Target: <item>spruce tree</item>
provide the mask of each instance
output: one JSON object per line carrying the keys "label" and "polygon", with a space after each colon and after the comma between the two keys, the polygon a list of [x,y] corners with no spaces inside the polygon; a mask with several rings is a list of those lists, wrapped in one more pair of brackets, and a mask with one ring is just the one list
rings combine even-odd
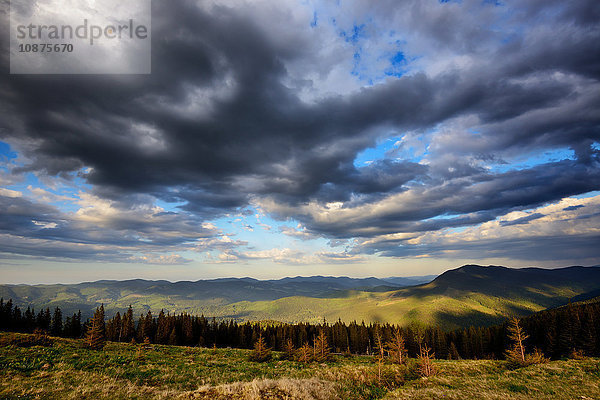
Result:
{"label": "spruce tree", "polygon": [[145,341],[146,337],[149,340],[154,337],[154,323],[152,315],[150,310],[147,311],[146,318],[142,317],[143,319],[141,330],[141,342]]}
{"label": "spruce tree", "polygon": [[41,310],[37,316],[36,323],[36,328],[41,329],[45,331],[49,331],[51,327],[52,317],[51,319],[51,314],[49,308],[46,308],[46,310]]}
{"label": "spruce tree", "polygon": [[293,342],[291,338],[288,338],[285,343],[284,348],[284,350],[283,359],[292,360],[295,358],[296,349],[295,348]]}
{"label": "spruce tree", "polygon": [[450,345],[448,352],[448,359],[453,360],[451,359],[458,360],[461,358],[454,342],[451,342]]}
{"label": "spruce tree", "polygon": [[124,315],[122,321],[121,337],[122,341],[126,342],[130,342],[134,338],[135,334],[135,329],[133,312],[131,304],[127,311]]}
{"label": "spruce tree", "polygon": [[140,314],[140,316],[138,319],[135,332],[135,337],[137,342],[139,343],[143,343],[144,337],[144,330],[145,318],[144,314]]}
{"label": "spruce tree", "polygon": [[59,307],[56,307],[54,313],[52,320],[51,327],[51,334],[55,336],[60,336],[62,333],[63,329],[62,316],[62,312]]}
{"label": "spruce tree", "polygon": [[597,345],[597,340],[598,340],[596,331],[597,327],[594,317],[590,307],[586,307],[584,317],[585,317],[583,327],[581,333],[581,340],[582,344],[581,346],[584,351],[584,353],[590,356],[594,354],[594,351]]}
{"label": "spruce tree", "polygon": [[254,345],[254,349],[250,356],[250,361],[263,362],[267,361],[271,359],[271,349],[267,347],[261,331],[258,338]]}
{"label": "spruce tree", "polygon": [[376,325],[375,328],[374,338],[376,354],[375,352],[375,358],[377,362],[378,368],[378,380],[381,384],[381,375],[382,365],[385,360],[385,349],[382,338],[381,332],[378,325]]}
{"label": "spruce tree", "polygon": [[161,309],[157,321],[157,325],[155,341],[156,343],[165,344],[167,343],[169,335],[169,328],[167,324],[167,320],[164,313],[164,310]]}
{"label": "spruce tree", "polygon": [[104,308],[102,304],[101,307],[97,308],[91,321],[88,328],[86,340],[87,346],[91,349],[99,350],[103,348],[105,343],[105,331],[104,312]]}
{"label": "spruce tree", "polygon": [[508,338],[513,342],[510,347],[506,350],[505,355],[507,360],[512,364],[525,365],[526,357],[524,342],[529,337],[524,331],[519,324],[519,320],[516,318],[512,318],[507,328],[508,330]]}
{"label": "spruce tree", "polygon": [[314,342],[314,359],[319,362],[327,361],[330,357],[330,349],[328,344],[327,337],[323,329],[321,329],[317,337]]}
{"label": "spruce tree", "polygon": [[560,356],[567,356],[573,351],[575,342],[574,338],[573,325],[571,319],[570,311],[570,307],[566,307],[561,310],[559,315],[559,319],[557,324],[558,334],[558,352]]}
{"label": "spruce tree", "polygon": [[122,329],[122,322],[120,312],[117,312],[115,316],[112,320],[109,320],[111,323],[110,335],[108,332],[109,331],[108,327],[108,323],[107,326],[107,337],[111,340],[120,342],[121,341]]}
{"label": "spruce tree", "polygon": [[[194,342],[193,327],[192,321],[190,315],[186,314],[183,316],[182,325],[182,334],[183,338],[182,338],[185,345],[193,345]],[[218,338],[215,335],[215,339],[213,343],[216,343]]]}
{"label": "spruce tree", "polygon": [[[546,351],[549,355],[553,356],[557,356],[557,341],[556,324],[554,323],[547,326],[545,331],[543,344]],[[555,322],[556,320],[552,321]]]}
{"label": "spruce tree", "polygon": [[73,320],[73,324],[75,337],[79,338],[82,337],[83,332],[81,324],[81,312],[79,309],[76,315],[74,313]]}
{"label": "spruce tree", "polygon": [[392,337],[386,344],[389,353],[394,363],[401,364],[405,361],[405,357],[404,357],[407,352],[405,344],[405,340],[400,329],[401,328],[396,328]]}
{"label": "spruce tree", "polygon": [[81,337],[81,313],[80,310],[77,314],[73,313],[72,317],[67,317],[63,329],[63,334],[67,337],[77,338]]}
{"label": "spruce tree", "polygon": [[29,305],[24,313],[24,319],[23,324],[25,328],[26,332],[33,332],[34,329],[36,325],[35,320],[35,311],[34,309],[30,309]]}
{"label": "spruce tree", "polygon": [[435,355],[427,345],[428,344],[423,344],[425,345],[420,345],[420,350],[418,358],[419,367],[419,371],[422,377],[428,377],[436,373],[435,368],[432,361],[435,357]]}
{"label": "spruce tree", "polygon": [[296,353],[296,357],[297,361],[305,363],[309,363],[312,359],[312,350],[308,342],[305,342],[304,345],[299,348]]}
{"label": "spruce tree", "polygon": [[177,336],[176,329],[177,328],[173,327],[170,333],[168,340],[168,344],[171,345],[179,345]]}
{"label": "spruce tree", "polygon": [[[15,329],[14,323],[12,305],[13,307],[12,299],[10,299],[0,308],[2,311],[0,319],[0,329]],[[3,298],[0,303],[1,305],[3,302]]]}
{"label": "spruce tree", "polygon": [[0,329],[5,329],[5,328],[10,326],[9,320],[10,312],[13,310],[5,311],[4,300],[3,298],[0,298]]}

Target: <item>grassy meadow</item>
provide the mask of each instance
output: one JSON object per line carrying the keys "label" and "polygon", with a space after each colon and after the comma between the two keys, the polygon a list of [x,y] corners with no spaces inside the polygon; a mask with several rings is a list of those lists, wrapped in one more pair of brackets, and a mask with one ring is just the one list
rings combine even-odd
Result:
{"label": "grassy meadow", "polygon": [[434,364],[437,371],[436,375],[426,378],[419,377],[415,360],[411,360],[405,365],[382,364],[380,375],[379,367],[372,356],[335,356],[331,362],[306,364],[279,359],[279,354],[274,353],[272,361],[261,363],[248,361],[249,350],[225,349],[108,343],[102,351],[87,350],[81,340],[54,338],[44,346],[23,347],[19,342],[31,335],[0,333],[0,399],[410,399],[600,399],[600,360],[592,358],[556,361],[509,371],[504,361],[492,360],[436,360]]}

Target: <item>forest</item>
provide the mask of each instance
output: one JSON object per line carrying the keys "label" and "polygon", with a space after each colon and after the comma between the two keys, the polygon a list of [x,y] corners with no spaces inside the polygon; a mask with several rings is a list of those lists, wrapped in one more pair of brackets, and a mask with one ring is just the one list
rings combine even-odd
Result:
{"label": "forest", "polygon": [[[290,324],[268,321],[238,323],[232,320],[220,320],[183,313],[176,315],[165,314],[162,310],[155,317],[150,311],[135,318],[131,306],[122,316],[118,311],[113,318],[105,320],[103,306],[98,307],[93,318],[82,321],[81,312],[63,318],[61,309],[57,307],[52,311],[48,308],[38,311],[28,307],[24,312],[10,300],[0,299],[0,330],[26,333],[43,332],[55,336],[80,338],[93,330],[108,341],[146,343],[223,348],[253,348],[260,337],[269,348],[278,351],[285,351],[287,346],[301,347],[307,344],[313,345],[320,334],[325,336],[332,352],[343,354],[374,354],[377,348],[377,341],[390,342],[396,334],[403,338],[408,357],[417,357],[422,345],[426,344],[439,359],[503,359],[511,341],[507,322],[500,325],[473,327],[443,332],[441,328],[414,324],[399,327],[393,324],[369,324],[354,322],[347,324],[341,322],[313,324],[304,323]],[[524,343],[529,351],[536,350],[553,359],[582,355],[591,356],[600,356],[600,301],[588,301],[539,312],[520,319],[519,324],[528,336]]]}

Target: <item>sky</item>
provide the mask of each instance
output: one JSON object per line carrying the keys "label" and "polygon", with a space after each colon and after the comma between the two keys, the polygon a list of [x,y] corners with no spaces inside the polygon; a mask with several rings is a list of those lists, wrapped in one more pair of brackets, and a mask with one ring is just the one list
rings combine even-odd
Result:
{"label": "sky", "polygon": [[436,274],[464,264],[553,267],[600,264],[600,4],[597,0],[447,1],[176,0],[152,2],[152,73],[148,75],[9,75],[6,24],[1,24],[0,125],[0,282],[5,283],[43,283],[135,278],[179,280],[249,276],[262,279],[301,275],[400,276]]}

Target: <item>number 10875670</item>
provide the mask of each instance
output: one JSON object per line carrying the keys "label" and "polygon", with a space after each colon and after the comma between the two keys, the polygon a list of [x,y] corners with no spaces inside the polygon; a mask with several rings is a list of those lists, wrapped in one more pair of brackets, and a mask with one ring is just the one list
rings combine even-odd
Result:
{"label": "number 10875670", "polygon": [[19,44],[19,52],[24,53],[68,53],[73,52],[73,44],[68,43],[58,44],[49,44],[45,43],[37,44],[28,44]]}

